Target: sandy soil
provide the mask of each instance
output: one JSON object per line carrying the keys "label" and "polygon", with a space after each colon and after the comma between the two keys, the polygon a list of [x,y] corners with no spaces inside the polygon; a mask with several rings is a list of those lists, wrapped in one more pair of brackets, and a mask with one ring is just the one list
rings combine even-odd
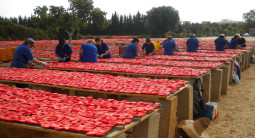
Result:
{"label": "sandy soil", "polygon": [[233,85],[231,84],[228,89],[228,94],[221,97],[221,100],[218,102],[219,106],[219,117],[215,120],[211,121],[211,124],[207,130],[206,130],[209,135],[213,138],[255,138],[255,65],[253,64],[241,74],[241,82],[237,85]]}

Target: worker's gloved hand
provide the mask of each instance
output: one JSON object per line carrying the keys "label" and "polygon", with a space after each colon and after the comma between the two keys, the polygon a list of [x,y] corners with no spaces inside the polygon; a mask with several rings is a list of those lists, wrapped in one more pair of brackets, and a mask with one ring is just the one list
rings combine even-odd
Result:
{"label": "worker's gloved hand", "polygon": [[64,62],[66,59],[66,57],[64,57],[63,60]]}
{"label": "worker's gloved hand", "polygon": [[61,57],[58,57],[59,62],[61,59],[62,61]]}
{"label": "worker's gloved hand", "polygon": [[101,54],[100,57],[103,58],[104,54]]}
{"label": "worker's gloved hand", "polygon": [[46,62],[42,62],[42,65],[45,66],[48,64]]}

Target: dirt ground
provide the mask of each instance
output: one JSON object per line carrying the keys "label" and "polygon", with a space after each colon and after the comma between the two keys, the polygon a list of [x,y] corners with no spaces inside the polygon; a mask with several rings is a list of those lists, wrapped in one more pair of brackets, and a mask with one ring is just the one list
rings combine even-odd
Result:
{"label": "dirt ground", "polygon": [[255,138],[255,65],[253,64],[241,74],[241,80],[239,84],[237,85],[231,84],[228,89],[228,94],[221,97],[220,101],[218,102],[219,106],[219,117],[215,120],[211,121],[211,123],[208,129],[206,130],[209,135],[213,138]]}

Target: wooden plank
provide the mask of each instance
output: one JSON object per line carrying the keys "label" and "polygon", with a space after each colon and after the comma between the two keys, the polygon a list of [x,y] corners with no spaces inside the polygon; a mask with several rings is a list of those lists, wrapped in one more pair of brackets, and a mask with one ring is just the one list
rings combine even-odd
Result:
{"label": "wooden plank", "polygon": [[205,95],[203,99],[203,100],[205,103],[209,101],[210,101],[211,93],[211,74],[212,73],[208,74],[202,78],[202,83],[205,91]]}
{"label": "wooden plank", "polygon": [[159,109],[157,109],[153,112],[148,114],[143,117],[138,121],[135,121],[134,123],[134,121],[126,125],[125,126],[124,128],[126,129],[120,130],[116,130],[105,136],[108,138],[113,138],[120,135],[126,131],[132,128],[140,123],[144,121],[155,114],[157,114],[159,111]]}
{"label": "wooden plank", "polygon": [[250,60],[253,56],[253,52],[250,51],[249,54],[249,61],[248,64],[249,62],[248,67],[249,69],[250,65]]}
{"label": "wooden plank", "polygon": [[242,59],[240,55],[236,57],[236,60],[238,63],[241,70],[241,61]]}
{"label": "wooden plank", "polygon": [[222,80],[222,76],[223,72],[222,69],[217,69],[219,70],[213,70],[212,74],[211,87],[211,101],[216,101],[220,100],[221,90]]}
{"label": "wooden plank", "polygon": [[69,96],[75,96],[75,90],[69,90]]}
{"label": "wooden plank", "polygon": [[178,121],[185,120],[192,120],[193,118],[193,88],[191,85],[187,87],[183,90],[183,92],[178,94],[178,110],[177,114],[178,118]]}
{"label": "wooden plank", "polygon": [[249,52],[244,52],[245,58],[245,64],[244,69],[247,69],[248,68],[249,60]]}
{"label": "wooden plank", "polygon": [[241,55],[242,59],[241,57],[241,71],[244,71],[245,61],[245,54],[243,52]]}
{"label": "wooden plank", "polygon": [[127,137],[126,133],[122,133],[122,134],[116,137],[117,138],[126,138]]}
{"label": "wooden plank", "polygon": [[64,131],[60,131],[53,129],[45,129],[39,126],[30,125],[17,123],[4,121],[0,121],[0,135],[2,136],[6,135],[7,132],[7,137],[17,137],[19,135],[23,135],[23,133],[22,132],[18,134],[16,133],[9,133],[8,135],[8,132],[4,131],[1,131],[6,127],[8,127],[7,131],[11,131],[9,130],[13,128],[16,129],[20,128],[26,131],[29,130],[33,130],[41,132],[45,132],[50,134],[54,134],[58,135],[71,137],[84,138],[97,138],[95,137],[90,137],[86,135],[81,133],[77,133]]}
{"label": "wooden plank", "polygon": [[142,138],[140,137],[149,138],[158,138],[159,127],[160,115],[158,112],[157,114],[155,114],[144,121],[133,128],[133,131],[132,138]]}
{"label": "wooden plank", "polygon": [[232,77],[234,66],[234,60],[233,60],[229,62],[231,63],[231,67],[230,65],[230,71],[229,84],[233,83],[232,82]]}
{"label": "wooden plank", "polygon": [[250,54],[251,53],[247,52],[247,57],[246,61],[247,59],[246,69],[250,68],[249,67],[250,61]]}
{"label": "wooden plank", "polygon": [[227,92],[229,84],[229,78],[230,66],[226,64],[227,65],[221,68],[223,71],[222,81],[221,94],[227,94]]}
{"label": "wooden plank", "polygon": [[184,86],[180,88],[176,91],[170,94],[170,95],[167,99],[167,100],[171,99],[171,96],[178,95],[181,91],[182,93],[184,89],[187,89],[185,88],[192,86],[189,84],[188,84],[184,85]]}
{"label": "wooden plank", "polygon": [[163,103],[162,105],[162,109],[160,119],[159,133],[158,138],[173,138],[175,136],[175,132],[177,119],[177,112],[178,102],[178,98],[177,96],[173,96],[169,101],[164,101],[160,100],[161,102],[159,103]]}

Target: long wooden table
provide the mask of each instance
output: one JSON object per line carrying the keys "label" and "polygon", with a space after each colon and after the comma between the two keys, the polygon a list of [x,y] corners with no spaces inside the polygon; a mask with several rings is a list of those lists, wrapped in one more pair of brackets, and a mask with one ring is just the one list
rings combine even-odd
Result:
{"label": "long wooden table", "polygon": [[[17,137],[15,136],[22,137],[38,137],[38,132],[41,133],[46,133],[48,136],[53,137],[69,137],[90,138],[96,138],[98,137],[92,136],[88,136],[84,133],[81,133],[69,131],[61,131],[53,129],[46,129],[41,127],[41,126],[22,123],[4,121],[0,121],[0,135],[3,137]],[[130,123],[123,126],[116,126],[109,132],[103,137],[108,138],[123,138],[125,134],[125,132],[133,128],[132,135],[137,136],[142,136],[146,138],[150,138],[157,137],[158,135],[158,128],[160,118],[160,114],[159,113],[160,109],[156,109],[156,110],[150,113],[149,113],[141,118],[136,118]],[[16,131],[13,134],[12,131]]]}
{"label": "long wooden table", "polygon": [[141,101],[153,102],[157,102],[161,103],[162,107],[160,114],[159,133],[158,137],[170,138],[174,137],[175,133],[175,128],[177,123],[182,120],[189,119],[193,119],[193,87],[189,84],[187,84],[175,92],[170,95],[162,96],[153,95],[135,94],[123,93],[103,91],[76,88],[72,87],[66,87],[53,85],[33,83],[31,82],[25,82],[6,80],[0,80],[1,83],[8,84],[12,83],[25,84],[29,84],[31,89],[39,89],[51,92],[58,92],[64,94],[79,96],[92,96],[95,98],[102,98],[106,99],[113,98],[118,100]]}

